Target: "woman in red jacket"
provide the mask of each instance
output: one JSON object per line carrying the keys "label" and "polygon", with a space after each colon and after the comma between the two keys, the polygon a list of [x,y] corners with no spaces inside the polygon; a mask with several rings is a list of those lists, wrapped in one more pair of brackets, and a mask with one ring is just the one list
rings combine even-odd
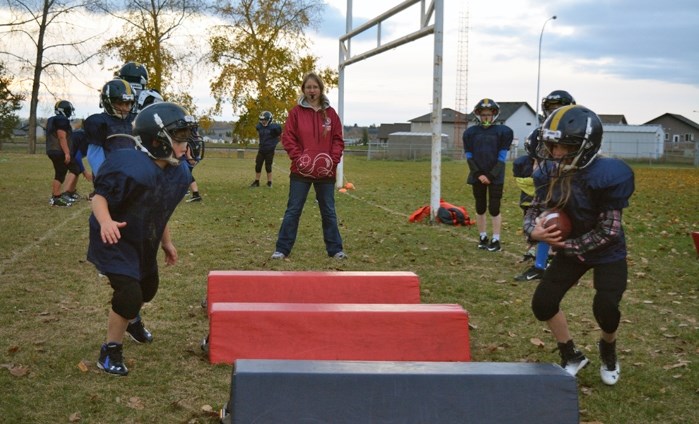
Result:
{"label": "woman in red jacket", "polygon": [[336,168],[341,159],[344,148],[342,133],[342,125],[336,111],[330,106],[328,98],[324,95],[324,85],[322,80],[316,73],[309,73],[303,78],[301,95],[296,106],[290,110],[281,141],[291,160],[290,173],[290,186],[287,207],[281,226],[272,259],[284,259],[290,254],[296,239],[300,217],[310,189],[313,185],[321,214],[324,241],[328,256],[338,259],[346,259],[338,227],[335,209],[334,192]]}

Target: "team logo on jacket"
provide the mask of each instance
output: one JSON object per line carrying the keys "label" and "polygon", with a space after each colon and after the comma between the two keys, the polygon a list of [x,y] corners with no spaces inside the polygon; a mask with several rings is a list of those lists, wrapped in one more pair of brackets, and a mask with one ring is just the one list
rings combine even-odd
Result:
{"label": "team logo on jacket", "polygon": [[307,154],[303,154],[297,161],[296,165],[299,172],[303,176],[316,178],[331,177],[333,172],[333,163],[331,157],[325,153],[320,153],[313,158]]}

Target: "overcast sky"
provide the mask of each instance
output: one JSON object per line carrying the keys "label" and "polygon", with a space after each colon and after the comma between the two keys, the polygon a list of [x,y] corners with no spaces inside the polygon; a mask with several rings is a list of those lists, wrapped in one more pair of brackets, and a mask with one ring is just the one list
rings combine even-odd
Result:
{"label": "overcast sky", "polygon": [[[540,98],[555,89],[566,89],[581,103],[600,114],[624,114],[630,124],[641,124],[667,112],[679,114],[699,123],[699,25],[699,3],[695,0],[549,0],[545,2],[525,0],[491,0],[487,1],[445,0],[443,62],[442,107],[456,108],[457,58],[459,47],[469,57],[465,67],[467,108],[461,112],[469,112],[480,98],[489,97],[499,101],[526,101],[536,110],[537,71],[539,39],[544,22],[555,14],[558,19],[547,21],[542,44]],[[344,123],[364,125],[407,121],[432,111],[434,36],[428,36],[385,53],[348,66],[345,75]],[[338,67],[339,37],[345,33],[347,0],[328,0],[319,29],[310,33],[313,54],[320,57],[322,66]],[[111,76],[97,69],[84,76],[82,83],[65,87],[66,96],[74,102],[79,118],[99,111],[97,91]],[[418,4],[382,25],[382,42],[394,40],[419,29],[419,8]],[[354,27],[400,4],[404,0],[352,0]],[[187,82],[199,108],[204,109],[214,103],[207,88],[211,77],[200,71],[196,80]],[[353,55],[376,47],[376,31],[372,30],[352,43]],[[54,100],[47,96],[41,100],[39,115],[51,115]],[[189,30],[201,40],[207,24],[197,21]],[[468,30],[460,43],[460,25],[468,15]],[[218,119],[236,119],[228,108]],[[330,92],[331,103],[337,108],[337,89]]]}
{"label": "overcast sky", "polygon": [[[649,0],[550,0],[545,2],[524,0],[459,1],[445,0],[442,106],[454,108],[456,104],[457,54],[460,46],[467,55],[467,112],[482,98],[490,97],[498,101],[527,101],[535,110],[539,37],[545,21],[555,14],[557,18],[546,23],[542,43],[540,98],[554,89],[565,89],[572,93],[578,102],[601,114],[624,114],[631,124],[642,124],[666,112],[677,113],[699,123],[699,25],[699,4],[694,0],[653,1]],[[346,124],[358,123],[403,122],[431,111],[433,36],[428,37],[347,67],[346,76],[344,120]],[[338,62],[338,37],[344,32],[346,0],[330,0],[316,43],[327,65],[336,66]],[[400,1],[353,0],[354,27],[402,2]],[[417,9],[403,12],[398,23],[383,25],[383,40],[395,39],[418,29]],[[459,43],[459,25],[468,14],[468,42]],[[367,48],[376,47],[376,34],[369,33]],[[361,52],[358,43],[352,43],[353,53]]]}

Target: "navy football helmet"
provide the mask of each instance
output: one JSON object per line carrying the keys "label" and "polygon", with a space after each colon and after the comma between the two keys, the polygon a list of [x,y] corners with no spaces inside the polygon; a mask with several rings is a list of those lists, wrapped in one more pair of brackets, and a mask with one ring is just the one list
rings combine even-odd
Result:
{"label": "navy football helmet", "polygon": [[[499,105],[492,99],[484,98],[478,102],[474,109],[473,113],[480,124],[486,128],[493,124],[497,119],[499,115],[500,109]],[[481,121],[480,115],[482,110],[489,109],[492,111],[493,115],[492,121],[486,122]]]}
{"label": "navy football helmet", "polygon": [[[558,172],[567,172],[571,170],[584,168],[592,162],[601,148],[603,131],[601,120],[594,112],[584,106],[574,105],[569,105],[557,109],[547,118],[539,132],[537,152],[537,158],[541,160],[559,162]],[[572,146],[573,147],[568,154],[561,158],[556,159],[551,155],[553,144]]]}
{"label": "navy football helmet", "polygon": [[[157,102],[143,109],[136,117],[134,124],[134,135],[140,140],[140,144],[147,150],[150,156],[156,159],[164,159],[173,165],[178,164],[180,158],[174,157],[173,142],[186,142],[193,152],[202,142],[198,132],[198,121],[179,105],[169,102]],[[187,137],[176,137],[175,130],[188,129]]]}
{"label": "navy football helmet", "polygon": [[132,62],[127,62],[120,68],[118,76],[119,78],[123,79],[132,84],[136,84],[140,85],[140,88],[144,88],[148,82],[148,74],[147,70],[143,64]]}
{"label": "navy football helmet", "polygon": [[538,128],[532,131],[524,140],[524,148],[528,155],[533,158],[536,158],[536,153],[538,146],[538,141],[540,129]]}
{"label": "navy football helmet", "polygon": [[55,105],[55,114],[64,116],[69,119],[74,113],[75,110],[72,103],[66,100],[59,100]]}
{"label": "navy football helmet", "polygon": [[114,103],[118,101],[123,102],[128,102],[133,104],[135,102],[135,98],[133,90],[130,84],[125,80],[117,78],[110,81],[105,84],[102,90],[100,99],[101,101],[100,105],[104,108],[106,112],[110,115],[123,119],[126,117],[114,107]]}
{"label": "navy football helmet", "polygon": [[548,117],[551,112],[560,107],[570,105],[576,105],[576,101],[571,94],[564,90],[555,90],[542,99],[541,106],[543,112],[545,117]]}
{"label": "navy football helmet", "polygon": [[259,121],[264,124],[262,125],[267,125],[272,122],[273,118],[273,116],[271,112],[267,111],[263,111],[259,116]]}

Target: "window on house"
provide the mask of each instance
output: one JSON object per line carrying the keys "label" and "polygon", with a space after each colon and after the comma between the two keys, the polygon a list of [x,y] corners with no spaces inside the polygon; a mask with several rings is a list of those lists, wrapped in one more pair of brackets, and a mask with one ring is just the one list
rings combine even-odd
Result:
{"label": "window on house", "polygon": [[666,132],[665,132],[664,136],[665,142],[668,142],[670,139],[670,134]]}
{"label": "window on house", "polygon": [[694,134],[692,133],[689,133],[685,134],[685,140],[686,142],[690,142],[694,141]]}
{"label": "window on house", "polygon": [[676,134],[672,136],[672,142],[675,143],[679,143],[680,141],[680,135]]}

